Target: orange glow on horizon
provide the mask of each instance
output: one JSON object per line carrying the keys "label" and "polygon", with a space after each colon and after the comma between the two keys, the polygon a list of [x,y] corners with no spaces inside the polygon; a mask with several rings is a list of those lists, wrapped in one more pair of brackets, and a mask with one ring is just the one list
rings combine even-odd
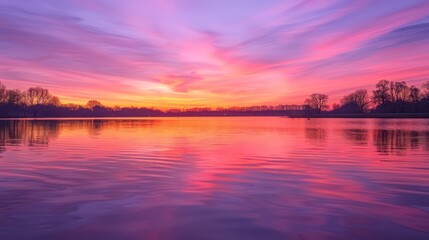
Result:
{"label": "orange glow on horizon", "polygon": [[[340,0],[317,3],[298,4],[300,0],[287,3],[261,2],[243,5],[238,3],[225,10],[226,5],[212,6],[210,11],[204,8],[199,10],[192,4],[167,4],[149,0],[143,4],[136,0],[130,0],[134,4],[121,4],[119,0],[106,3],[106,8],[99,8],[83,3],[73,2],[62,8],[50,3],[32,8],[21,2],[8,0],[0,4],[1,18],[6,32],[0,36],[0,42],[5,46],[0,54],[0,81],[10,89],[24,89],[37,86],[49,89],[53,95],[59,96],[63,103],[73,103],[83,105],[89,100],[97,100],[108,106],[121,106],[152,107],[165,110],[171,108],[248,106],[257,105],[302,104],[307,96],[316,92],[330,95],[329,104],[337,103],[342,96],[354,90],[364,88],[371,91],[378,80],[405,81],[418,86],[429,79],[429,58],[427,30],[428,26],[422,19],[429,17],[429,3],[424,1],[404,1],[391,4],[359,2],[344,3]],[[149,9],[156,9],[156,17]]]}

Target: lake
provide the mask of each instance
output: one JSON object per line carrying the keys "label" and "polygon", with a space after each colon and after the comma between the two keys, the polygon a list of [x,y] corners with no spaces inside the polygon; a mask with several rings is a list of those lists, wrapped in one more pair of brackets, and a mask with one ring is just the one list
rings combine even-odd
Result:
{"label": "lake", "polygon": [[276,117],[262,117],[206,118],[81,119],[39,120],[0,120],[0,239],[147,239],[156,240],[183,239],[188,240],[247,239],[429,239],[429,119],[296,119]]}

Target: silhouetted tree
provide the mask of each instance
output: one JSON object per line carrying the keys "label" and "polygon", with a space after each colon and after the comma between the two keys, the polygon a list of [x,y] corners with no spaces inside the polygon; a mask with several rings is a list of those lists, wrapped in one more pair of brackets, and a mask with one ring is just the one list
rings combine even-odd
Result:
{"label": "silhouetted tree", "polygon": [[13,90],[7,90],[6,93],[6,103],[9,105],[18,105],[22,103],[23,94],[19,89],[15,89]]}
{"label": "silhouetted tree", "polygon": [[375,104],[381,104],[391,100],[390,89],[390,82],[386,80],[381,80],[377,83],[376,88],[377,89],[373,91],[373,95],[372,99]]}
{"label": "silhouetted tree", "polygon": [[0,104],[5,104],[7,100],[6,99],[6,93],[7,91],[5,85],[0,82]]}
{"label": "silhouetted tree", "polygon": [[405,102],[409,100],[410,92],[410,90],[406,83],[407,82],[402,81],[400,82],[391,82],[391,93],[392,101],[395,102]]}
{"label": "silhouetted tree", "polygon": [[364,110],[366,110],[369,104],[369,100],[368,91],[365,89],[359,89],[361,90],[356,90],[356,91],[343,97],[341,101],[341,102],[343,106],[347,105],[350,106],[354,106],[358,112],[364,112]]}
{"label": "silhouetted tree", "polygon": [[409,90],[409,97],[408,99],[413,103],[418,103],[421,99],[420,89],[414,86],[411,86]]}
{"label": "silhouetted tree", "polygon": [[24,98],[25,96],[25,99],[27,106],[31,106],[42,105],[47,104],[51,96],[48,89],[44,89],[40,87],[37,87],[33,88],[29,88],[26,92]]}
{"label": "silhouetted tree", "polygon": [[91,110],[95,110],[93,109],[97,107],[101,107],[104,105],[100,104],[102,103],[96,100],[89,100],[86,105],[87,108]]}
{"label": "silhouetted tree", "polygon": [[59,98],[56,96],[52,96],[49,100],[47,104],[58,107],[61,106],[61,102]]}
{"label": "silhouetted tree", "polygon": [[327,104],[328,99],[328,95],[324,94],[316,93],[312,93],[309,98],[305,100],[305,103],[309,105],[311,108],[315,110],[319,113],[323,110],[328,108],[329,107]]}
{"label": "silhouetted tree", "polygon": [[422,97],[425,99],[429,99],[429,81],[426,81],[422,86],[423,92]]}
{"label": "silhouetted tree", "polygon": [[40,87],[36,87],[34,88],[30,88],[25,92],[24,97],[24,101],[26,105],[32,112],[34,117],[36,117],[38,113],[41,109],[43,105],[47,104],[51,96],[48,89],[44,89]]}

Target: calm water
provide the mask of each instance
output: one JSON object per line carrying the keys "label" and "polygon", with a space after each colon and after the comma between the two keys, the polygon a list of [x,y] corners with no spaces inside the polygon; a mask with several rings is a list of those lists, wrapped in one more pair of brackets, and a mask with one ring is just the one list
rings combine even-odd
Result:
{"label": "calm water", "polygon": [[102,120],[0,121],[0,239],[149,239],[153,240],[184,239],[232,239],[429,239],[429,120],[325,119],[250,118],[187,118]]}

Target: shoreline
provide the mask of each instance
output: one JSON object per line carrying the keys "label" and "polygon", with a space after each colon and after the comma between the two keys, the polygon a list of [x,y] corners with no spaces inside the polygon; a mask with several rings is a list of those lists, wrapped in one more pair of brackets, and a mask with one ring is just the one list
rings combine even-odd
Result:
{"label": "shoreline", "polygon": [[[362,113],[340,114],[325,114],[321,113],[323,114],[315,114],[304,116],[307,118],[411,118],[409,119],[416,118],[429,118],[429,113]],[[305,117],[301,117],[299,118],[303,118]]]}
{"label": "shoreline", "polygon": [[53,117],[16,117],[0,118],[0,120],[45,120],[68,119],[72,120],[75,119],[128,119],[151,118],[209,118],[241,117],[269,117],[292,118],[304,118],[308,119],[315,118],[356,118],[356,119],[360,118],[364,119],[369,118],[379,119],[378,118],[390,119],[401,118],[416,119],[429,118],[429,113],[360,113],[340,114],[320,113],[322,114],[317,114],[289,115],[223,115],[210,115],[176,116],[102,116],[88,117],[90,116],[74,117],[61,116]]}

